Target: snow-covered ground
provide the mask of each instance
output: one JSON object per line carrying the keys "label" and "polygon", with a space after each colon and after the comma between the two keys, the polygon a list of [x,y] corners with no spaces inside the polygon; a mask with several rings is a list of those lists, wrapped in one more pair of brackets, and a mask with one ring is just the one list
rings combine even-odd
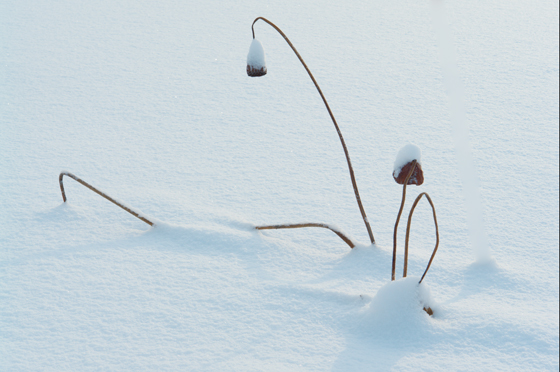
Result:
{"label": "snow-covered ground", "polygon": [[[0,371],[171,370],[301,371],[468,370],[559,370],[559,20],[558,1],[446,1],[443,20],[429,1],[312,2],[298,1],[96,1],[92,2],[8,0],[0,2]],[[414,213],[407,278],[390,282],[393,228],[403,190],[391,177],[396,155],[409,142],[422,149],[423,186],[409,186],[398,238],[397,278],[401,278],[406,218],[415,195],[428,191],[436,207],[441,242],[433,263],[420,288],[416,285],[436,244],[431,210],[424,200]],[[355,199],[339,138],[312,82],[286,42],[273,28],[260,20],[254,30],[265,51],[268,75],[256,79],[246,76],[246,58],[252,40],[251,23],[258,15],[268,18],[287,34],[317,79],[346,140],[361,196],[377,245],[371,245]],[[68,202],[63,204],[57,177],[64,169],[156,221],[152,228],[66,176],[64,182]],[[304,222],[332,223],[359,243],[353,250],[327,229],[255,230],[256,225]],[[481,200],[480,218],[467,218],[475,200]],[[422,311],[422,303],[433,307],[432,318]],[[477,174],[465,177],[467,167]],[[493,259],[481,260],[481,251]]]}

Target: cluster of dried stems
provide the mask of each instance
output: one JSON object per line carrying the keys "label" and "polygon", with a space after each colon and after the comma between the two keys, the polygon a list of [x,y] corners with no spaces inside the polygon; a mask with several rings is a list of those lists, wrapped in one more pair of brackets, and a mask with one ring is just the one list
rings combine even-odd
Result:
{"label": "cluster of dried stems", "polygon": [[[351,181],[358,206],[372,244],[376,243],[366,213],[362,204],[348,150],[339,127],[326,99],[321,90],[316,80],[299,53],[289,39],[279,27],[265,18],[258,17],[253,21],[252,28],[253,40],[255,37],[254,25],[258,20],[262,20],[272,26],[286,41],[298,58],[309,75],[322,99],[334,125],[342,145],[347,162]],[[409,215],[407,227],[403,277],[407,276],[408,256],[408,247],[411,219],[413,212],[422,196],[426,196],[432,208],[436,230],[436,234],[437,242],[427,267],[419,283],[421,283],[427,272],[431,264],[437,250],[439,243],[439,235],[435,208],[431,199],[427,193],[421,193],[415,201]],[[260,230],[271,229],[279,229],[315,227],[327,228],[334,232],[352,248],[355,246],[351,239],[340,232],[333,229],[326,224],[322,223],[305,223],[301,224],[286,224],[276,225],[258,226],[255,228]],[[391,280],[395,280],[396,251],[397,231],[398,225],[405,203],[406,187],[417,165],[417,161],[414,160],[403,186],[403,193],[401,205],[397,218],[394,231],[392,271]],[[248,71],[250,70],[250,66],[248,66]],[[255,76],[250,74],[248,76]]]}
{"label": "cluster of dried stems", "polygon": [[[436,234],[436,244],[428,264],[424,273],[419,282],[421,283],[430,267],[439,245],[439,231],[437,222],[437,218],[434,205],[430,197],[427,193],[423,192],[416,198],[410,211],[407,224],[405,243],[404,263],[403,272],[403,277],[407,277],[408,259],[408,252],[410,232],[412,216],[417,205],[423,196],[425,195],[432,208]],[[395,280],[396,257],[397,249],[397,238],[398,226],[405,202],[406,198],[406,188],[413,173],[417,165],[417,160],[413,160],[409,171],[403,185],[403,190],[401,204],[395,224],[393,238],[393,246],[392,271],[391,280]]]}
{"label": "cluster of dried stems", "polygon": [[[254,25],[258,20],[262,20],[270,25],[281,34],[297,56],[309,75],[321,97],[330,116],[334,125],[342,145],[346,159],[353,188],[357,203],[369,236],[371,244],[375,244],[375,240],[366,213],[362,204],[348,150],[339,127],[326,99],[314,77],[301,56],[285,34],[274,24],[268,20],[262,17],[257,17],[254,21],[252,25],[253,38],[255,38]],[[420,199],[425,195],[432,208],[434,221],[436,232],[436,244],[426,269],[419,283],[421,283],[430,267],[439,245],[439,234],[436,214],[434,205],[431,199],[427,193],[421,193],[414,202],[409,214],[406,232],[405,245],[403,277],[407,277],[409,239],[412,215]],[[72,178],[78,182],[151,226],[155,224],[153,222],[126,206],[107,195],[71,173],[65,172],[61,172],[59,176],[59,183],[64,203],[67,200],[63,184],[63,176],[67,176]],[[331,230],[338,236],[351,248],[355,247],[354,241],[341,232],[324,223],[301,223],[299,224],[286,224],[276,225],[258,226],[255,228],[259,230],[276,229],[287,229],[313,227],[325,228]],[[414,160],[403,185],[402,202],[397,217],[394,229],[393,242],[393,256],[391,280],[395,280],[395,275],[397,244],[397,234],[398,226],[405,202],[406,196],[406,188],[418,162]],[[261,74],[255,74],[253,70],[248,66],[247,72],[249,76],[260,76],[264,75],[261,70]],[[425,309],[432,316],[430,308]]]}

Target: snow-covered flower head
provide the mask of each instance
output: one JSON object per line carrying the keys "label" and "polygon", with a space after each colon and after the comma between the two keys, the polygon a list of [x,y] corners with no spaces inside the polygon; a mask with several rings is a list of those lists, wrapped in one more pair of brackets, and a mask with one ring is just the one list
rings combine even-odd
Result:
{"label": "snow-covered flower head", "polygon": [[406,144],[398,153],[394,164],[393,177],[398,184],[404,184],[413,164],[413,161],[416,160],[416,166],[407,184],[410,185],[412,184],[421,185],[424,180],[421,164],[421,151],[418,146],[411,144]]}
{"label": "snow-covered flower head", "polygon": [[256,77],[266,75],[267,71],[264,50],[261,43],[257,39],[253,39],[250,48],[247,58],[247,72],[248,76],[252,77]]}

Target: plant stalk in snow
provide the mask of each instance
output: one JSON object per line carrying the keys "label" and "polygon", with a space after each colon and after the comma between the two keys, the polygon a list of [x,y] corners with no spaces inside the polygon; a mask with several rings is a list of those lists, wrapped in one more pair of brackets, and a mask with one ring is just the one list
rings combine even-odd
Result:
{"label": "plant stalk in snow", "polygon": [[403,189],[401,205],[398,214],[395,224],[394,230],[393,241],[392,269],[391,280],[394,281],[395,279],[396,260],[397,244],[397,236],[398,226],[402,212],[404,207],[406,196],[406,188],[409,181],[416,167],[417,160],[413,160],[408,174],[403,185]]}
{"label": "plant stalk in snow", "polygon": [[340,237],[344,242],[350,246],[350,248],[356,247],[352,240],[339,231],[336,230],[326,224],[316,223],[303,223],[299,224],[292,224],[274,225],[262,226],[258,226],[255,228],[259,230],[274,229],[286,229],[295,228],[316,227],[325,228],[330,230]]}
{"label": "plant stalk in snow", "polygon": [[405,249],[404,262],[403,277],[407,276],[408,251],[410,231],[412,216],[416,207],[422,196],[426,196],[427,199],[432,208],[434,222],[435,226],[436,234],[436,244],[426,269],[419,282],[421,283],[428,271],[434,258],[438,248],[439,244],[439,232],[436,213],[434,205],[430,197],[427,193],[423,192],[424,193],[419,194],[414,202],[409,214],[405,242]]}
{"label": "plant stalk in snow", "polygon": [[131,209],[118,202],[109,196],[77,177],[71,173],[67,172],[61,172],[59,176],[59,182],[63,200],[63,203],[67,201],[63,184],[63,176],[67,176],[72,178],[81,184],[113,203],[126,211],[151,226],[155,224]]}
{"label": "plant stalk in snow", "polygon": [[[366,213],[362,204],[349,155],[344,139],[334,116],[329,106],[327,101],[314,77],[301,56],[285,34],[274,24],[265,18],[261,17],[257,17],[252,24],[252,29],[253,39],[255,39],[254,25],[258,20],[262,20],[274,28],[283,37],[294,52],[306,70],[314,84],[322,99],[332,120],[341,142],[346,158],[349,170],[351,180],[356,199],[369,236],[371,243],[374,245],[375,241]],[[266,72],[266,66],[258,66],[258,71],[262,71],[264,72],[252,75],[250,72],[257,70],[248,65],[247,69],[249,76],[263,76]]]}

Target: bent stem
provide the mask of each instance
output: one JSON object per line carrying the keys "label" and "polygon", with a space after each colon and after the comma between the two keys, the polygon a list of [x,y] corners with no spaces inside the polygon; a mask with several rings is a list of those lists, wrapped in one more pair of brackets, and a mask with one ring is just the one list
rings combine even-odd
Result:
{"label": "bent stem", "polygon": [[419,282],[419,284],[422,282],[430,267],[438,249],[439,243],[439,232],[436,213],[434,205],[429,195],[426,192],[419,194],[412,206],[408,219],[406,236],[405,241],[405,253],[404,262],[403,277],[407,277],[408,248],[411,222],[412,216],[417,205],[422,197],[422,196],[426,196],[427,199],[432,208],[434,222],[435,226],[436,236],[436,244],[426,269]]}
{"label": "bent stem", "polygon": [[100,191],[86,182],[77,177],[71,173],[67,172],[61,172],[59,176],[59,183],[62,194],[63,202],[67,201],[63,184],[63,176],[67,176],[74,179],[79,183],[85,186],[96,193],[113,203],[126,211],[151,226],[155,225],[153,222],[147,219],[131,209],[123,205],[104,193]]}
{"label": "bent stem", "polygon": [[366,214],[362,204],[349,155],[344,139],[333,114],[324,95],[323,94],[317,82],[301,56],[286,35],[274,24],[265,18],[261,17],[257,17],[252,24],[252,29],[253,39],[255,38],[254,25],[258,20],[262,20],[271,26],[283,37],[294,52],[306,70],[314,84],[322,99],[332,120],[341,142],[345,154],[356,199],[370,239],[371,243],[375,245],[375,240]]}
{"label": "bent stem", "polygon": [[397,244],[397,236],[398,226],[402,212],[404,207],[406,196],[406,188],[409,181],[416,167],[417,160],[413,160],[412,165],[406,178],[403,186],[403,190],[401,203],[397,218],[394,226],[393,245],[392,268],[391,280],[394,281],[395,279],[396,260]]}
{"label": "bent stem", "polygon": [[349,238],[339,231],[336,230],[326,224],[316,223],[304,223],[300,224],[290,224],[276,225],[260,226],[254,227],[258,230],[277,229],[286,229],[297,228],[314,227],[325,228],[330,230],[340,237],[344,242],[350,246],[350,248],[354,248],[355,246],[354,242]]}

